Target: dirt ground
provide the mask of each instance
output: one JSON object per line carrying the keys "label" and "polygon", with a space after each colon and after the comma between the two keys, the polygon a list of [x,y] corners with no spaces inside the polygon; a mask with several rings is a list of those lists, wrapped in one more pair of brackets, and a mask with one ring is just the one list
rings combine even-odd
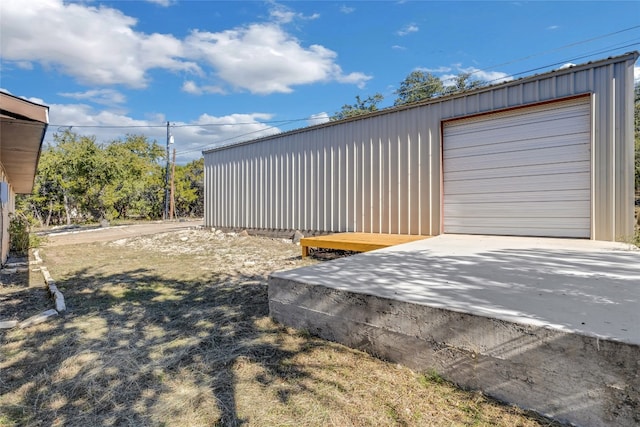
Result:
{"label": "dirt ground", "polygon": [[[302,260],[299,247],[286,240],[227,234],[178,223],[162,230],[155,224],[49,236],[39,253],[66,300],[67,312],[35,327],[0,330],[0,426],[434,426],[534,426],[558,424],[530,413],[492,401],[479,393],[463,391],[442,380],[435,372],[417,372],[274,323],[268,316],[267,280],[270,272],[313,264],[347,254],[324,253]],[[0,287],[0,320],[21,319],[53,306],[42,290],[40,272],[31,270]]]}
{"label": "dirt ground", "polygon": [[191,228],[201,227],[204,221],[200,220],[164,221],[156,221],[147,223],[119,225],[104,227],[95,226],[93,227],[62,227],[48,230],[41,233],[45,240],[45,245],[49,247],[54,246],[76,244],[111,241],[124,238],[131,238],[181,230]]}

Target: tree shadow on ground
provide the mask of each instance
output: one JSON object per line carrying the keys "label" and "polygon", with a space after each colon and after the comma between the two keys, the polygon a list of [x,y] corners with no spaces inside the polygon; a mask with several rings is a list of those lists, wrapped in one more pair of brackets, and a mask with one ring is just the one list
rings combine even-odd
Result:
{"label": "tree shadow on ground", "polygon": [[[167,420],[191,419],[195,425],[198,419],[208,420],[207,425],[237,426],[245,422],[239,417],[236,402],[236,379],[234,368],[238,362],[254,364],[260,368],[255,380],[265,384],[312,375],[289,362],[295,355],[313,348],[312,340],[300,347],[282,343],[283,328],[269,321],[267,289],[264,276],[240,275],[230,276],[213,274],[198,281],[170,281],[143,268],[112,275],[99,275],[85,269],[57,285],[64,291],[68,307],[65,317],[12,335],[0,336],[4,345],[0,395],[11,393],[21,397],[16,401],[0,401],[0,419],[20,425],[162,425],[162,419],[149,420],[149,414],[154,412]],[[283,386],[278,393],[284,401],[292,391]],[[183,402],[170,401],[164,396],[172,396]]]}
{"label": "tree shadow on ground", "polygon": [[[38,426],[43,425],[89,426],[128,425],[180,426],[301,425],[422,425],[436,422],[464,424],[482,418],[492,425],[522,424],[519,413],[501,408],[482,415],[486,400],[456,394],[456,389],[424,388],[413,372],[403,371],[397,365],[380,363],[360,352],[276,324],[269,319],[267,276],[276,267],[301,265],[300,257],[289,258],[295,251],[259,242],[239,244],[233,242],[208,246],[196,254],[180,252],[181,246],[165,241],[163,251],[154,251],[157,242],[131,249],[125,245],[80,245],[48,254],[60,289],[64,293],[68,310],[64,316],[24,330],[0,331],[0,425]],[[512,414],[517,423],[503,421],[503,413]],[[194,238],[190,245],[204,245]]]}
{"label": "tree shadow on ground", "polygon": [[[48,297],[39,268],[28,265],[28,257],[11,254],[7,262],[8,266],[0,271],[0,321],[13,320],[20,321],[53,307],[53,303]],[[12,266],[11,263],[18,263],[18,266]]]}

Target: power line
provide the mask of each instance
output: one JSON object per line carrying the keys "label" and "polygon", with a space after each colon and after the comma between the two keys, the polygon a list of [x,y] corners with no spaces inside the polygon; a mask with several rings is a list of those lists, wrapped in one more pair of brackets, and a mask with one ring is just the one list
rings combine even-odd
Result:
{"label": "power line", "polygon": [[[254,131],[237,135],[192,149],[178,152],[180,155],[201,150],[211,146],[220,146],[229,141],[277,128],[277,125],[285,125],[297,122],[313,120],[313,116],[309,117],[281,120],[226,123],[184,124],[172,124],[173,128],[200,128],[265,124],[273,125]],[[527,70],[503,76],[485,83],[490,83],[502,81],[506,78],[518,76],[563,64],[616,50],[628,48],[640,45],[639,39],[631,39],[594,51],[572,58]],[[610,33],[575,42],[549,50],[543,51],[520,58],[474,71],[469,73],[471,75],[480,73],[504,66],[527,60],[535,57],[555,52],[572,47],[640,28],[640,24]],[[74,128],[91,129],[145,129],[164,128],[166,124],[132,125],[84,125],[50,124],[49,127],[67,128],[70,130]],[[418,90],[431,86],[428,82],[427,84],[415,86],[411,90]],[[455,78],[440,79],[440,82],[452,81]],[[623,42],[628,44],[620,46]]]}
{"label": "power line", "polygon": [[491,69],[508,65],[530,59],[539,56],[559,51],[568,48],[587,43],[614,35],[640,28],[640,25],[627,28],[613,32],[602,35],[579,41],[555,48],[549,50],[543,51],[536,53],[514,60],[499,64],[493,65],[483,69],[482,71],[487,71]]}
{"label": "power line", "polygon": [[[193,152],[200,151],[210,146],[214,145],[219,146],[223,146],[225,142],[232,141],[239,138],[248,136],[254,134],[263,132],[270,129],[277,129],[277,126],[272,126],[264,128],[254,131],[243,134],[236,135],[232,137],[225,139],[217,141],[216,142],[198,146],[198,147],[187,150],[182,151],[178,151],[178,154],[185,154]],[[297,118],[296,120],[292,120],[288,123],[282,123],[284,124],[288,124],[298,120]]]}
{"label": "power line", "polygon": [[[539,52],[523,57],[502,63],[489,66],[481,69],[475,70],[469,74],[473,75],[500,67],[523,61],[539,56],[559,51],[565,49],[594,41],[640,28],[640,25],[637,25],[605,34],[574,42],[555,48]],[[80,125],[58,124],[50,124],[49,126],[55,127],[109,129],[125,129],[148,128],[164,128],[166,124],[148,125]],[[239,122],[237,123],[220,123],[198,124],[175,124],[171,126],[175,128],[184,127],[204,127],[229,126],[253,124],[257,122]],[[312,120],[312,117],[259,122],[268,124],[287,123],[294,121]],[[610,49],[630,47],[638,45],[638,42],[621,47],[609,46],[606,51]],[[553,64],[533,69],[536,70],[543,69],[557,64]],[[578,57],[578,59],[597,54],[596,52]],[[626,43],[639,39],[635,39],[618,43]],[[523,74],[528,71],[517,73],[510,76]],[[442,81],[449,81],[454,79],[450,78]],[[578,60],[574,58],[566,61]]]}
{"label": "power line", "polygon": [[[615,50],[624,49],[631,47],[640,45],[640,43],[633,43],[622,46],[619,46],[620,43],[628,43],[636,40],[640,41],[640,39],[632,39],[613,45],[608,46],[599,51],[595,52],[593,51],[578,57],[561,61],[557,63],[549,64],[529,70],[511,74],[506,74],[503,76],[489,81],[485,81],[485,83],[490,83],[502,81],[506,78],[516,76],[566,63],[570,61],[574,61],[603,53],[610,52]],[[478,69],[468,73],[468,75],[478,74],[498,67],[515,63],[538,55],[530,55],[530,56],[504,63],[499,65],[491,66],[486,68]],[[402,93],[410,93],[419,90],[437,86],[439,82],[429,83],[431,82],[411,87],[411,89]],[[438,79],[443,82],[455,81],[456,77],[445,78],[447,79]],[[558,48],[548,52],[559,50],[562,48]],[[568,47],[579,43],[574,43]],[[631,28],[639,28],[639,26]]]}
{"label": "power line", "polygon": [[[603,53],[609,52],[613,49],[608,49],[589,53],[580,56],[535,68],[507,75],[487,82],[488,83],[502,81],[508,77],[513,77],[534,72],[551,67],[564,64],[571,61],[575,61]],[[274,126],[260,130],[235,136],[224,140],[209,144],[204,145],[197,148],[179,152],[179,154],[184,154],[196,151],[199,151],[207,147],[213,146],[220,147],[225,145],[222,143],[241,137],[246,136],[276,127]],[[615,49],[625,49],[631,47],[640,45],[640,43],[634,43],[618,47]],[[454,80],[452,78],[444,80]],[[423,86],[428,86],[432,84],[427,84]],[[417,88],[412,90],[417,90]]]}
{"label": "power line", "polygon": [[[311,120],[314,117],[306,117],[308,118],[302,118],[281,120],[254,122],[219,123],[193,124],[172,124],[171,128],[206,127],[221,127],[225,126],[248,125],[259,123],[273,124],[282,123],[289,123],[295,121]],[[49,127],[65,128],[69,128],[69,130],[73,128],[106,129],[125,129],[148,128],[165,128],[167,124],[161,124],[157,125],[153,124],[145,125],[80,125],[58,124],[50,124]]]}

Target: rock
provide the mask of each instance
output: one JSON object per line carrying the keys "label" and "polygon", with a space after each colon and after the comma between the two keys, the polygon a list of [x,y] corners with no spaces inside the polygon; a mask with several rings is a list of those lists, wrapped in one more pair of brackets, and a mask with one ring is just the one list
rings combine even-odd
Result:
{"label": "rock", "polygon": [[245,237],[249,236],[249,232],[248,234],[247,230],[244,230],[242,231],[237,235],[241,237]]}
{"label": "rock", "polygon": [[0,329],[9,329],[14,327],[18,325],[18,321],[16,320],[11,320],[7,321],[0,321]]}
{"label": "rock", "polygon": [[189,240],[189,238],[188,237],[184,236],[179,239],[183,242],[185,242]]}
{"label": "rock", "polygon": [[18,325],[20,328],[24,328],[44,322],[50,318],[59,314],[55,309],[51,309],[31,317],[19,323]]}
{"label": "rock", "polygon": [[256,264],[256,262],[252,261],[246,261],[245,263],[244,261],[244,266],[255,266]]}
{"label": "rock", "polygon": [[110,224],[108,220],[104,219],[103,218],[100,222],[100,226],[104,228],[109,227]]}
{"label": "rock", "polygon": [[305,237],[304,236],[299,230],[296,230],[292,238],[292,242],[297,244],[300,243],[300,240]]}

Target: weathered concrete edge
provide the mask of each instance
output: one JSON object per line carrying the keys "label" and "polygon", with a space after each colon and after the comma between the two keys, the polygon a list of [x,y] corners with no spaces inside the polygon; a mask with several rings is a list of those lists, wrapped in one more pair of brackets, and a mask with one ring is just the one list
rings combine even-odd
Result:
{"label": "weathered concrete edge", "polygon": [[307,331],[320,337],[366,351],[380,358],[403,364],[418,371],[435,370],[445,378],[465,388],[480,390],[490,396],[566,423],[589,426],[602,425],[636,426],[640,421],[640,347],[636,345],[468,314],[298,282],[288,279],[271,276],[269,280],[269,307],[271,317],[282,324]]}
{"label": "weathered concrete edge", "polygon": [[40,267],[40,270],[43,276],[45,285],[46,285],[51,297],[54,299],[55,308],[58,312],[62,312],[66,311],[66,307],[64,297],[55,284],[55,282],[48,271],[47,267]]}

